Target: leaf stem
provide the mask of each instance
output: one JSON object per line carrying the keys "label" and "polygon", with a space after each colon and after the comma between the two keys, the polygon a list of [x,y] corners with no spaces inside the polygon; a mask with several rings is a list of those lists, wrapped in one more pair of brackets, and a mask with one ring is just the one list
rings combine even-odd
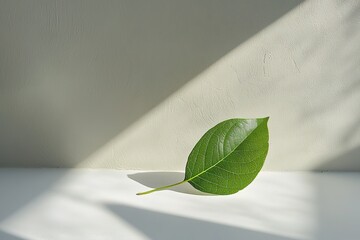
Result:
{"label": "leaf stem", "polygon": [[189,180],[183,180],[183,181],[173,184],[164,186],[162,187],[157,188],[147,191],[138,193],[135,195],[144,195],[154,192],[163,190],[179,185],[184,183],[188,181]]}

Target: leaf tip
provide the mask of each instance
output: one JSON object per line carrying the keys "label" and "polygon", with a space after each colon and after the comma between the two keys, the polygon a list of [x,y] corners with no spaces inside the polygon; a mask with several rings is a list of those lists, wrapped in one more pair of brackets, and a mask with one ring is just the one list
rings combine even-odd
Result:
{"label": "leaf tip", "polygon": [[267,123],[270,117],[268,116],[266,117],[256,119],[258,120],[258,121]]}

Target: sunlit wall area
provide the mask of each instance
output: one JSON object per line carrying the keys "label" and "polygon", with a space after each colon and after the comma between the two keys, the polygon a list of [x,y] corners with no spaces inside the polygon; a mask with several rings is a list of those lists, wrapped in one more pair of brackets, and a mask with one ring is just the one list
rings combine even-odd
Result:
{"label": "sunlit wall area", "polygon": [[163,169],[183,169],[187,156],[194,144],[207,129],[224,119],[238,117],[259,117],[270,116],[269,124],[270,134],[270,150],[264,169],[272,170],[359,170],[360,122],[360,57],[360,4],[356,1],[306,1],[263,30],[235,48],[188,83],[85,161],[83,166],[121,166],[121,161],[132,168]]}
{"label": "sunlit wall area", "polygon": [[131,1],[50,1],[44,2],[30,1],[23,3],[0,0],[0,166],[92,167],[96,168],[182,170],[191,149],[204,132],[217,123],[227,118],[270,117],[270,151],[264,167],[268,170],[359,170],[360,122],[360,1],[260,1],[150,1],[137,2]]}

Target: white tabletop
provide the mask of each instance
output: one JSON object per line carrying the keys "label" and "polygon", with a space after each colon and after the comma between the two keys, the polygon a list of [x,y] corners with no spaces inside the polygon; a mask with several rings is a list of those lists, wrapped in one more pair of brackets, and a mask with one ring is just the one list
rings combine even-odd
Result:
{"label": "white tabletop", "polygon": [[0,240],[55,240],[130,239],[256,239],[279,240],[288,239],[360,239],[360,173],[300,173],[262,172],[250,186],[237,194],[226,196],[217,196],[203,195],[186,184],[175,188],[142,196],[134,195],[138,192],[182,180],[184,173],[172,172],[153,172],[102,170],[31,169],[0,169]]}

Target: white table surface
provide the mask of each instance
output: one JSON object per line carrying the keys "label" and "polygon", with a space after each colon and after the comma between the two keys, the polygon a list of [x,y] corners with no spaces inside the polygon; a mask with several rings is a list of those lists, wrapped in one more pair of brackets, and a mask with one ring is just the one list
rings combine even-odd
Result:
{"label": "white table surface", "polygon": [[172,172],[153,172],[101,170],[33,169],[0,169],[0,240],[19,240],[102,239],[126,240],[139,239],[256,239],[278,240],[291,239],[339,239],[360,240],[360,173],[348,173],[262,172],[250,186],[237,194],[228,196],[218,196],[202,195],[187,184],[168,190],[142,196],[135,195],[136,192],[182,180],[184,173]]}

